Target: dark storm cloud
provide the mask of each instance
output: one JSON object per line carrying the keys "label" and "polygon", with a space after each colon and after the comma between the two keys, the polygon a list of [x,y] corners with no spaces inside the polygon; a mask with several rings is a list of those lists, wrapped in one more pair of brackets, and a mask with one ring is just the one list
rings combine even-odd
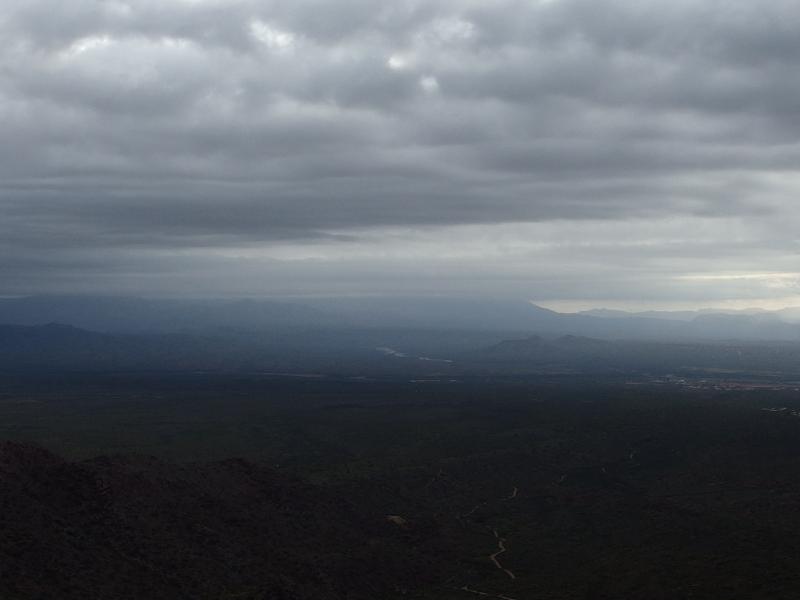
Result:
{"label": "dark storm cloud", "polygon": [[[0,17],[0,245],[0,269],[10,290],[46,290],[55,272],[75,285],[104,274],[177,270],[187,275],[210,256],[192,252],[294,244],[300,257],[304,247],[351,245],[362,239],[380,254],[379,229],[534,223],[540,233],[585,220],[613,223],[619,232],[631,231],[629,224],[670,219],[739,219],[755,223],[742,238],[754,260],[786,265],[799,249],[790,225],[797,223],[795,167],[800,163],[800,80],[794,75],[800,50],[800,6],[796,2],[576,0],[474,2],[449,0],[379,2],[364,0],[167,1],[11,0]],[[717,267],[706,261],[703,270],[730,269],[737,252],[720,244]],[[342,271],[369,278],[370,268],[348,266],[349,255],[337,263]],[[678,272],[689,263],[667,243],[659,258],[675,257]],[[555,270],[567,266],[568,249],[547,258]],[[703,227],[711,240],[728,225]],[[652,270],[658,251],[641,267]]]}

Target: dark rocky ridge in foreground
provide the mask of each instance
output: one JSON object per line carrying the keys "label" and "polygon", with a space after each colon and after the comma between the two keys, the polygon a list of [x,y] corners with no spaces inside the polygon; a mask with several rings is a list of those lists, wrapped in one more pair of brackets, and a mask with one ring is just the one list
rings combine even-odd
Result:
{"label": "dark rocky ridge in foreground", "polygon": [[265,598],[285,600],[392,597],[433,577],[430,565],[418,552],[419,536],[412,526],[401,528],[387,521],[385,515],[366,513],[347,500],[259,465],[238,460],[201,465],[181,466],[146,457],[104,457],[77,463],[66,462],[38,447],[7,443],[0,445],[0,595],[8,600],[42,598]]}

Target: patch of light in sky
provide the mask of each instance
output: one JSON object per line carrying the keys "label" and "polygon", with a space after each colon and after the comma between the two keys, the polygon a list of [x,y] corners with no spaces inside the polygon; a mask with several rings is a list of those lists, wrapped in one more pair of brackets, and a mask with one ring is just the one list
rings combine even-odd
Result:
{"label": "patch of light in sky", "polygon": [[263,21],[259,20],[254,20],[250,26],[251,34],[259,41],[270,49],[284,50],[292,46],[295,40],[295,36],[292,33],[278,29]]}

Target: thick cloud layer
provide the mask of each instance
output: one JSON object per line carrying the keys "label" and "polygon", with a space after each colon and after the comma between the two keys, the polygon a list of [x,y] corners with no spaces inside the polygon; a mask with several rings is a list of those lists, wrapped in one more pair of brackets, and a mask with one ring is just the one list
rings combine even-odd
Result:
{"label": "thick cloud layer", "polygon": [[8,0],[0,17],[0,277],[0,294],[74,291],[161,294],[489,293],[527,296],[542,300],[764,304],[793,301],[799,295],[800,192],[800,82],[795,73],[800,51],[800,5],[793,1],[651,0],[441,0],[378,2],[371,0],[178,0],[98,1]]}

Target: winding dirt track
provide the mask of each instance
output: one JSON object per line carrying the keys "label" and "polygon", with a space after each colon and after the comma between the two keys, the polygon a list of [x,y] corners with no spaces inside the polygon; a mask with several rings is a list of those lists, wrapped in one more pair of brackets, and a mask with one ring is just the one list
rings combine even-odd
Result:
{"label": "winding dirt track", "polygon": [[502,566],[502,564],[498,561],[497,557],[506,552],[508,550],[505,546],[505,538],[500,537],[496,529],[492,529],[494,535],[498,542],[498,551],[490,555],[489,558],[494,565],[505,573],[511,580],[516,579],[516,575],[511,571]]}
{"label": "winding dirt track", "polygon": [[477,510],[486,505],[486,502],[484,502],[479,504],[474,507],[468,512],[460,516],[461,519],[468,517],[475,513]]}
{"label": "winding dirt track", "polygon": [[517,600],[505,595],[499,594],[497,595],[472,589],[465,585],[459,590],[485,597],[496,598],[503,600]]}
{"label": "winding dirt track", "polygon": [[[510,579],[515,580],[516,576],[512,571],[506,568],[499,562],[498,557],[508,551],[505,545],[506,539],[500,536],[496,528],[490,529],[497,541],[498,546],[498,550],[488,556],[489,560],[494,564],[496,568],[504,572]],[[501,594],[494,594],[473,589],[465,585],[459,590],[483,597],[494,598],[501,600],[517,600]],[[477,505],[467,513],[458,517],[462,519],[470,516],[483,506],[488,502],[484,502]],[[516,498],[518,494],[518,489],[515,485],[510,495],[501,499],[503,501],[511,500]]]}

